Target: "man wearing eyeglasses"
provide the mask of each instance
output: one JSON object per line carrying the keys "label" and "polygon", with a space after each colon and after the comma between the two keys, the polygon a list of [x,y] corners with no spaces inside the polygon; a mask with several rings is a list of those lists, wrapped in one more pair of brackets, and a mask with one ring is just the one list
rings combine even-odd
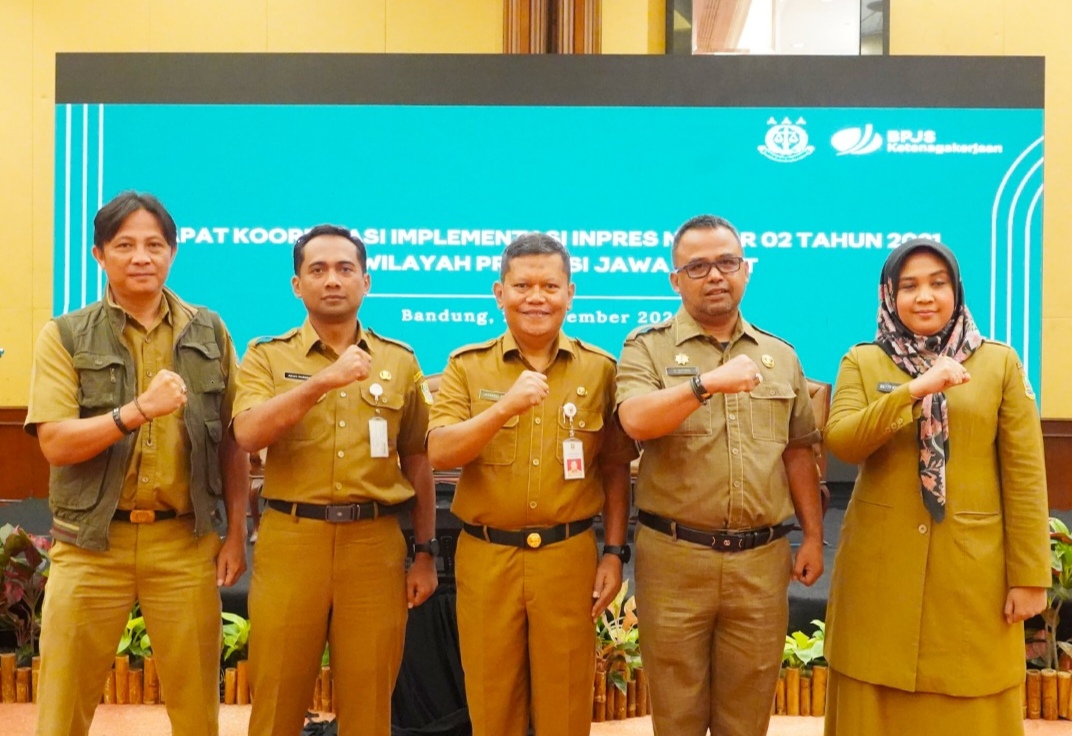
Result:
{"label": "man wearing eyeglasses", "polygon": [[[638,610],[643,612],[642,656],[650,677],[654,732],[681,736],[760,736],[766,733],[788,619],[787,587],[791,577],[811,586],[823,572],[819,479],[811,447],[819,439],[802,368],[791,345],[745,321],[738,309],[751,273],[736,230],[725,219],[703,214],[684,223],[673,239],[671,286],[681,295],[682,307],[671,320],[633,332],[626,340],[618,369],[617,401],[620,420],[627,433],[643,445],[636,494],[638,518],[636,578]],[[793,560],[787,536],[794,511],[803,531],[803,540]]]}

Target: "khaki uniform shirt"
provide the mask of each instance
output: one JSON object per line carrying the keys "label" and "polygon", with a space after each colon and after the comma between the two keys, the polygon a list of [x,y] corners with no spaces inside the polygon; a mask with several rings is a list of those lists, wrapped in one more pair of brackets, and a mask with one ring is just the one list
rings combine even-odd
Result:
{"label": "khaki uniform shirt", "polygon": [[[549,526],[589,518],[601,512],[604,500],[601,463],[629,463],[636,455],[635,445],[621,429],[614,412],[614,359],[603,351],[560,333],[557,354],[545,372],[551,393],[542,403],[509,420],[485,446],[478,457],[463,468],[451,510],[463,521],[505,529]],[[489,408],[506,393],[524,370],[530,370],[509,331],[494,340],[464,347],[452,353],[441,381],[429,425],[430,429],[462,422]],[[563,462],[563,443],[570,435],[570,425],[562,409],[569,402],[576,406],[572,433],[583,442],[585,478],[566,480]]]}
{"label": "khaki uniform shirt", "polygon": [[682,308],[671,320],[634,332],[626,339],[618,371],[617,404],[630,398],[690,381],[691,377],[726,363],[738,355],[749,355],[759,368],[764,380],[751,393],[715,394],[668,435],[643,442],[637,486],[637,507],[698,528],[742,530],[779,524],[794,513],[782,453],[787,446],[809,446],[820,441],[802,368],[792,346],[740,318],[726,349],[712,337]]}
{"label": "khaki uniform shirt", "polygon": [[[329,504],[375,501],[385,504],[400,504],[416,494],[401,470],[398,457],[425,453],[424,443],[431,397],[412,349],[403,343],[384,338],[359,326],[356,344],[371,356],[371,369],[368,378],[328,392],[300,420],[267,449],[264,473],[263,497],[287,501]],[[253,408],[289,390],[335,362],[339,356],[320,340],[309,320],[281,336],[252,341],[240,368],[235,414]],[[375,417],[387,420],[388,457],[371,458],[370,421]],[[373,386],[379,386],[382,391],[377,399]]]}
{"label": "khaki uniform shirt", "polygon": [[[189,494],[189,459],[190,445],[181,409],[141,425],[136,431],[136,440],[121,491],[118,509],[173,509],[181,515],[193,512]],[[41,332],[36,343],[27,420],[28,425],[80,418],[78,399],[79,379],[71,357],[64,348],[56,323],[50,321]],[[132,355],[137,379],[137,394],[143,393],[160,370],[173,370],[174,342],[189,322],[191,316],[181,304],[171,304],[165,295],[153,323],[146,328],[126,314],[120,340]],[[227,384],[223,412],[226,420],[235,396],[237,360],[233,346],[228,339],[228,354],[220,358]],[[109,307],[119,310],[109,290],[106,298]]]}

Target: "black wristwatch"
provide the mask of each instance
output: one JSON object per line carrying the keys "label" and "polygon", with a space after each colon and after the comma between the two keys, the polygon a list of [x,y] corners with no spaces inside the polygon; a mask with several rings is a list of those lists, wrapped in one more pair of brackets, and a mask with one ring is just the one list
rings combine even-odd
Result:
{"label": "black wristwatch", "polygon": [[623,564],[629,562],[631,558],[631,547],[627,544],[622,546],[614,545],[604,545],[602,552],[604,556],[608,554],[618,556],[621,560]]}
{"label": "black wristwatch", "polygon": [[432,538],[426,542],[420,543],[415,543],[413,546],[414,555],[421,552],[428,554],[434,558],[439,556],[440,552],[440,544],[438,539]]}
{"label": "black wristwatch", "polygon": [[706,404],[713,394],[707,390],[703,385],[699,375],[693,375],[690,380],[690,387],[696,398],[702,404]]}

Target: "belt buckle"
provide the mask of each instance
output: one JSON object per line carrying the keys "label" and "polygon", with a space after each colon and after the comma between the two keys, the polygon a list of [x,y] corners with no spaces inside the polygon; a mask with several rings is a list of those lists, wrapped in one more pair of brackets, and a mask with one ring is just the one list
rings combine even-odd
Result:
{"label": "belt buckle", "polygon": [[529,549],[538,549],[542,544],[542,537],[539,532],[530,532],[526,537],[525,542]]}
{"label": "belt buckle", "polygon": [[343,523],[357,520],[360,516],[360,507],[356,504],[342,504],[338,505],[327,505],[325,519],[328,523]]}
{"label": "belt buckle", "polygon": [[129,512],[129,522],[137,524],[150,523],[154,523],[156,519],[154,510],[136,509]]}

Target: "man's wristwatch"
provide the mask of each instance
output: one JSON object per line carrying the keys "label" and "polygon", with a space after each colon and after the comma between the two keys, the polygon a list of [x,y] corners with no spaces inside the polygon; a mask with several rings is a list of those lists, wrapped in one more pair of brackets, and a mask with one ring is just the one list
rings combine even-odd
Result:
{"label": "man's wristwatch", "polygon": [[439,556],[440,550],[440,544],[438,539],[432,538],[426,542],[420,543],[415,543],[413,546],[414,555],[421,552],[425,553],[434,558]]}
{"label": "man's wristwatch", "polygon": [[695,396],[700,402],[702,404],[706,404],[713,394],[706,390],[702,383],[699,375],[693,375],[690,381],[690,386]]}
{"label": "man's wristwatch", "polygon": [[614,545],[604,545],[602,552],[604,556],[607,555],[614,555],[619,557],[623,564],[628,562],[631,558],[631,547],[627,544],[622,546]]}

